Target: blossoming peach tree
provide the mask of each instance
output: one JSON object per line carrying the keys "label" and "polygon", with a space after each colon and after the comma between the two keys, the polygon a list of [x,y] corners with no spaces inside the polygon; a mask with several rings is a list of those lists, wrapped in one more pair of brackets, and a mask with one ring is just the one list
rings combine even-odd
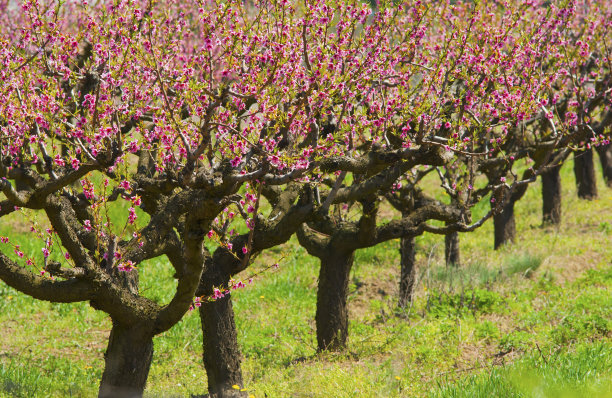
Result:
{"label": "blossoming peach tree", "polygon": [[[526,161],[522,178],[530,178],[541,173],[543,202],[542,211],[544,224],[559,224],[561,217],[561,192],[559,171],[562,163],[574,152],[574,164],[579,196],[586,198],[596,196],[595,179],[592,156],[592,147],[596,148],[600,155],[605,179],[608,168],[610,129],[612,122],[612,70],[610,40],[612,34],[610,20],[612,16],[608,2],[586,2],[573,4],[559,10],[568,16],[562,19],[549,17],[543,8],[538,13],[542,25],[538,29],[559,25],[564,26],[550,38],[554,45],[545,54],[543,68],[552,72],[549,79],[553,82],[539,97],[540,111],[510,131],[514,138],[504,143],[504,152],[512,154],[512,162]],[[513,240],[515,235],[514,204],[526,192],[524,187],[509,195],[501,189],[493,198],[508,197],[494,218],[496,247]],[[506,161],[491,165],[484,171],[490,181],[516,178]]]}
{"label": "blossoming peach tree", "polygon": [[[1,216],[31,222],[31,236],[3,236],[0,258],[0,277],[7,284],[38,299],[60,302],[87,301],[95,308],[108,313],[113,322],[100,389],[100,396],[129,396],[142,394],[153,352],[152,338],[175,324],[194,303],[194,295],[209,255],[203,244],[206,238],[216,239],[232,252],[226,233],[230,220],[240,217],[249,229],[255,228],[257,208],[263,186],[283,185],[295,180],[307,182],[325,172],[340,171],[354,160],[344,149],[362,141],[362,126],[369,126],[374,115],[357,115],[345,108],[346,120],[340,114],[338,132],[320,131],[316,122],[339,95],[361,102],[364,84],[386,84],[400,53],[380,55],[375,42],[360,33],[371,12],[359,4],[349,6],[351,20],[327,47],[309,49],[315,33],[293,16],[289,3],[248,5],[239,2],[217,3],[79,2],[49,2],[27,1],[20,4],[2,2],[0,122],[2,194]],[[177,287],[173,299],[160,305],[138,293],[137,274],[147,260],[165,255],[176,270]],[[414,155],[407,148],[387,158],[367,157],[363,160],[378,165],[397,162]],[[24,253],[23,239],[40,238],[40,253]],[[236,251],[245,257],[258,241],[250,238]],[[322,48],[340,62],[321,64]],[[329,69],[325,85],[317,85],[319,69]],[[361,37],[362,46],[354,46],[353,35]]]}
{"label": "blossoming peach tree", "polygon": [[[323,91],[309,86],[313,75],[303,68],[298,44],[270,22],[281,15],[273,8],[263,7],[255,11],[238,2],[224,4],[121,2],[25,2],[21,4],[2,3],[0,124],[2,193],[1,216],[31,221],[32,236],[3,236],[0,258],[0,278],[9,285],[36,298],[58,302],[88,301],[93,307],[109,314],[113,322],[100,389],[100,396],[139,396],[144,388],[153,351],[152,338],[176,324],[192,304],[208,254],[203,244],[205,239],[223,237],[224,226],[236,216],[252,230],[261,187],[279,185],[304,178],[340,152],[329,139],[322,153],[315,153],[317,139],[311,138],[308,96],[327,101]],[[137,275],[146,260],[165,255],[175,269],[178,282],[174,297],[167,303],[156,303],[138,293]],[[23,239],[40,238],[40,253],[22,252]],[[364,63],[357,54],[347,73],[355,73]],[[247,256],[251,241],[237,250]]]}
{"label": "blossoming peach tree", "polygon": [[[226,319],[209,313],[225,305],[223,314],[231,314],[231,302],[224,292],[230,277],[246,268],[253,254],[287,240],[295,230],[307,231],[329,258],[331,243],[354,242],[343,249],[341,261],[322,262],[321,302],[332,302],[333,315],[319,347],[346,341],[346,277],[355,249],[408,234],[437,228],[423,224],[433,218],[448,222],[447,230],[472,230],[485,220],[470,225],[470,208],[485,196],[475,193],[475,176],[492,161],[513,166],[506,144],[518,126],[541,109],[540,99],[555,81],[541,56],[561,44],[553,39],[576,12],[573,2],[552,8],[538,2],[498,4],[490,10],[480,4],[411,1],[371,6],[357,1],[143,1],[73,1],[27,0],[21,3],[0,2],[0,171],[2,195],[0,217],[31,223],[31,235],[14,233],[1,237],[0,278],[7,284],[37,299],[59,302],[85,301],[109,315],[113,322],[99,396],[139,396],[143,392],[153,352],[153,337],[175,325],[190,307],[200,305],[205,332],[224,339]],[[428,212],[408,215],[401,223],[376,226],[376,201],[403,181],[417,186],[419,170],[439,170],[444,177],[453,206],[435,202]],[[176,290],[170,302],[160,304],[138,293],[138,272],[150,259],[165,256],[175,269]],[[205,361],[213,394],[224,396],[228,384],[237,381],[234,358],[225,358],[219,367],[211,356]],[[516,189],[534,178],[490,182],[483,190]],[[41,243],[38,253],[25,253],[23,241],[35,238]],[[346,219],[355,202],[362,204],[359,222]],[[220,247],[211,255],[203,243],[213,239]],[[204,345],[209,354],[220,353],[212,339]],[[351,231],[335,239],[338,225],[346,225]],[[235,225],[243,227],[244,234],[233,233]],[[260,206],[265,197],[270,206]]]}
{"label": "blossoming peach tree", "polygon": [[[582,130],[566,129],[551,143],[548,128],[534,128],[534,124],[552,119],[542,108],[545,99],[567,79],[561,68],[585,63],[589,54],[574,51],[562,55],[563,47],[572,47],[578,39],[570,29],[592,15],[578,11],[572,2],[554,8],[538,3],[501,5],[493,9],[482,4],[408,3],[398,7],[374,9],[359,34],[359,9],[342,4],[311,3],[306,9],[290,7],[286,14],[294,16],[304,28],[294,32],[296,42],[303,42],[301,68],[315,76],[310,84],[333,94],[342,69],[330,72],[328,65],[342,66],[343,59],[331,50],[339,28],[349,23],[351,34],[346,50],[357,47],[366,55],[373,53],[393,69],[387,74],[395,78],[382,81],[365,78],[341,82],[346,91],[359,93],[354,97],[337,96],[332,102],[317,102],[318,113],[310,121],[309,132],[319,138],[318,149],[331,133],[342,156],[322,164],[310,180],[314,195],[302,217],[283,233],[287,237],[305,220],[298,230],[300,243],[321,260],[316,320],[319,349],[343,348],[348,334],[347,301],[348,281],[354,250],[399,237],[408,238],[426,231],[445,234],[476,229],[487,219],[502,213],[513,195],[518,195],[560,155],[552,156],[554,149],[563,150],[580,139]],[[228,297],[200,307],[204,330],[205,362],[209,377],[209,392],[221,395],[234,384],[241,384],[239,357],[234,340],[236,335]],[[450,205],[433,200],[422,193],[419,183],[424,175],[437,171]],[[403,210],[403,219],[377,226],[378,201],[383,195]],[[517,176],[518,161],[534,151],[534,142],[538,143],[540,162],[521,178]],[[485,198],[493,193],[491,212],[469,226],[470,209]],[[239,251],[232,258],[226,251],[224,258],[235,267],[226,267],[219,284],[226,283],[231,274],[243,269]],[[402,279],[405,297],[409,297],[414,275],[413,266]],[[267,232],[261,225],[254,233],[262,243]],[[442,220],[448,224],[444,227],[428,225],[427,220]],[[483,174],[493,177],[485,184],[476,177]],[[607,19],[597,17],[595,24],[600,29]],[[314,106],[309,102],[305,112],[312,112]],[[285,213],[274,213],[273,220]],[[316,37],[307,37],[314,29]],[[248,234],[239,238],[246,242]]]}
{"label": "blossoming peach tree", "polygon": [[[348,332],[347,301],[349,274],[356,249],[372,246],[386,240],[417,235],[423,232],[448,233],[474,230],[490,217],[494,217],[497,225],[505,207],[544,171],[555,147],[563,153],[570,144],[578,144],[586,129],[571,128],[582,123],[562,122],[563,130],[551,138],[548,128],[533,128],[533,123],[545,121],[554,124],[553,117],[542,110],[555,86],[568,83],[566,71],[589,62],[590,52],[568,50],[580,39],[576,27],[584,22],[592,22],[591,30],[605,36],[606,19],[595,12],[596,8],[579,11],[576,3],[568,2],[557,7],[535,2],[510,2],[494,5],[465,2],[456,4],[415,3],[406,18],[398,17],[395,23],[400,33],[378,48],[394,53],[394,43],[409,41],[407,32],[422,31],[409,66],[395,66],[400,79],[397,86],[375,88],[363,104],[367,113],[377,113],[382,121],[380,141],[373,140],[369,147],[370,153],[384,152],[411,143],[414,151],[439,147],[443,152],[412,164],[408,161],[401,164],[405,169],[396,174],[396,166],[350,170],[353,182],[337,189],[334,200],[361,205],[359,216],[351,220],[350,206],[324,218],[314,217],[298,233],[299,241],[310,253],[321,259],[316,318],[318,349],[339,348],[345,346]],[[391,193],[395,189],[409,199],[403,207],[403,218],[379,226],[376,221],[378,196],[384,194],[398,206],[400,201]],[[424,174],[436,171],[447,198],[446,205],[424,197],[419,182]],[[470,226],[470,209],[485,198],[491,193],[492,210]],[[539,162],[520,178],[517,171],[520,159],[534,152],[533,147],[539,148]],[[389,101],[404,101],[416,119],[390,111]],[[351,198],[349,192],[364,192],[361,182],[376,185],[370,197]],[[385,10],[381,9],[369,26],[385,19]],[[429,225],[428,220],[446,221],[444,228]],[[431,12],[424,25],[413,17]],[[477,176],[484,174],[490,178],[485,184]],[[387,179],[388,185],[372,183]],[[330,193],[338,187],[333,183]]]}

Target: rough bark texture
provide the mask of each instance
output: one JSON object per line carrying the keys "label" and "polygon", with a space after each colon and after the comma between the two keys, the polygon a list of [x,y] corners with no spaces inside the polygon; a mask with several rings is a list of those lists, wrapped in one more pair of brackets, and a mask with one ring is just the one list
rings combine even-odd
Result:
{"label": "rough bark texture", "polygon": [[593,153],[592,149],[581,151],[576,151],[574,154],[574,171],[576,180],[578,195],[579,198],[584,199],[591,200],[597,197],[597,189]]}
{"label": "rough bark texture", "polygon": [[153,354],[153,335],[140,325],[126,326],[114,323],[111,332],[105,358],[105,369],[103,374],[99,392],[99,398],[127,398],[142,397],[150,367]]}
{"label": "rough bark texture", "polygon": [[241,354],[238,346],[236,326],[235,322],[231,294],[211,302],[203,303],[199,310],[203,333],[203,359],[208,379],[208,389],[210,398],[242,397],[247,395],[231,387],[234,385],[243,386],[241,370]]}
{"label": "rough bark texture", "polygon": [[[237,397],[243,397],[247,395],[231,387],[235,385],[243,387],[241,368],[241,355],[237,338],[237,331],[231,298],[231,293],[214,301],[204,301],[199,309],[203,338],[203,360],[207,375],[209,397],[214,398]],[[227,288],[231,273],[231,265],[238,260],[228,252],[218,248],[214,255],[206,263],[204,272],[201,277],[197,295],[212,297],[215,287],[222,288]]]}
{"label": "rough bark texture", "polygon": [[317,297],[316,321],[318,346],[319,350],[339,350],[346,346],[348,335],[348,310],[347,301],[350,270],[354,260],[354,252],[330,251],[327,256],[321,257],[321,264]]}
{"label": "rough bark texture", "polygon": [[[128,326],[113,321],[107,349],[104,356],[105,360],[105,367],[102,377],[99,393],[99,398],[108,398],[112,397],[125,398],[142,397],[151,363],[153,354],[153,335],[150,325],[135,324]],[[122,272],[114,270],[111,275],[117,283],[134,294],[138,294],[138,272]]]}
{"label": "rough bark texture", "polygon": [[445,235],[445,258],[446,266],[453,266],[457,267],[460,266],[460,257],[459,236],[458,232],[452,232]]}
{"label": "rough bark texture", "polygon": [[[515,201],[514,198],[508,198],[507,202],[498,213],[494,215],[494,248],[497,249],[503,245],[514,241],[516,232],[514,213],[514,205]],[[496,202],[503,200],[504,196],[508,194],[507,190],[506,192],[500,192],[496,197]]]}
{"label": "rough bark texture", "polygon": [[607,186],[612,187],[612,144],[606,144],[608,145],[603,145],[596,148],[599,156],[602,168],[603,176]]}
{"label": "rough bark texture", "polygon": [[561,166],[557,166],[550,169],[542,174],[542,193],[543,205],[542,209],[543,219],[543,224],[559,224],[561,221],[561,205],[562,201],[561,192],[561,185],[560,170]]}
{"label": "rough bark texture", "polygon": [[401,238],[400,243],[401,271],[399,289],[399,299],[398,304],[400,308],[405,308],[412,300],[412,296],[416,273],[415,260],[415,241],[414,237],[410,236]]}

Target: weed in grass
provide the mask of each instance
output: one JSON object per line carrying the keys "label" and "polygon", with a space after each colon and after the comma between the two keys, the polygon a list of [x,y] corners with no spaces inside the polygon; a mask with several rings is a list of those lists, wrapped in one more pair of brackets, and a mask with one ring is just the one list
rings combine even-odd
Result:
{"label": "weed in grass", "polygon": [[452,291],[469,287],[477,287],[488,286],[494,283],[502,283],[508,278],[516,274],[529,279],[542,263],[543,259],[540,255],[524,254],[517,254],[511,253],[505,260],[503,266],[496,269],[489,266],[479,261],[473,262],[464,267],[437,266],[432,268],[429,273],[429,277],[433,284],[447,290]]}
{"label": "weed in grass", "polygon": [[501,352],[519,351],[524,352],[533,347],[533,333],[529,333],[525,331],[515,331],[502,336],[499,342],[499,348]]}
{"label": "weed in grass", "polygon": [[597,314],[590,314],[585,316],[571,315],[565,317],[562,321],[551,333],[553,341],[559,345],[566,345],[581,339],[603,337],[607,336],[611,331],[612,323],[609,319],[605,319]]}
{"label": "weed in grass", "polygon": [[492,322],[488,320],[485,320],[475,326],[475,336],[479,339],[483,339],[489,341],[498,339],[500,335],[500,331],[498,327]]}
{"label": "weed in grass", "polygon": [[433,292],[427,296],[426,312],[436,317],[460,316],[468,314],[475,315],[479,313],[485,314],[495,312],[503,312],[504,299],[499,293],[489,290],[476,288],[461,291],[457,293]]}
{"label": "weed in grass", "polygon": [[610,235],[608,234],[612,233],[612,225],[610,222],[604,221],[599,224],[599,226],[598,230],[602,232],[607,235]]}
{"label": "weed in grass", "polygon": [[612,282],[612,266],[608,266],[610,265],[596,269],[592,269],[586,270],[585,274],[580,278],[578,279],[577,283],[584,286],[595,285],[603,286],[607,283]]}
{"label": "weed in grass", "polygon": [[549,290],[554,289],[555,285],[555,277],[554,272],[550,270],[546,270],[540,277],[537,284],[538,288],[545,291]]}
{"label": "weed in grass", "polygon": [[519,274],[525,277],[529,277],[539,268],[542,263],[543,258],[537,255],[526,254],[516,256],[512,256],[508,258],[503,270],[507,275]]}
{"label": "weed in grass", "polygon": [[439,266],[433,268],[430,275],[433,280],[452,289],[453,287],[472,286],[480,286],[490,284],[497,280],[500,274],[500,270],[495,270],[480,262],[473,262],[464,267],[455,267]]}

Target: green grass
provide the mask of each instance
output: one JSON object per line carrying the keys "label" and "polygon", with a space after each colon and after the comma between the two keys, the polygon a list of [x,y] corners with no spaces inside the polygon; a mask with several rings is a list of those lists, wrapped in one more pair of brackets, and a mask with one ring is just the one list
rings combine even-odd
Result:
{"label": "green grass", "polygon": [[[317,355],[314,325],[318,263],[293,241],[265,253],[245,275],[279,261],[281,268],[256,279],[253,284],[233,295],[243,360],[245,386],[255,397],[611,397],[612,341],[612,251],[610,244],[612,213],[612,191],[599,181],[600,199],[590,202],[576,199],[571,162],[563,167],[563,224],[558,228],[541,226],[540,183],[530,186],[524,199],[516,205],[517,243],[493,252],[493,228],[490,222],[473,233],[460,235],[462,266],[457,269],[444,267],[443,237],[429,234],[416,238],[418,275],[415,304],[401,312],[396,307],[399,264],[397,240],[357,252],[350,285],[350,338],[346,352]],[[103,368],[103,355],[110,326],[108,317],[85,304],[54,304],[36,301],[0,283],[0,397],[95,397]],[[197,313],[191,312],[173,328],[155,339],[155,353],[146,394],[150,397],[185,397],[206,392],[206,377],[201,361],[201,332]],[[173,269],[161,258],[140,266],[141,292],[160,303],[167,302],[174,291]],[[22,250],[40,257],[40,241],[28,240],[27,228],[13,219],[0,225],[0,233],[22,241]],[[482,215],[489,209],[486,201],[474,211]],[[432,193],[438,189],[430,180]],[[121,217],[121,207],[113,217]]]}
{"label": "green grass", "polygon": [[612,396],[612,345],[608,342],[597,342],[590,344],[582,344],[571,349],[563,349],[550,352],[539,352],[528,355],[509,366],[488,369],[480,374],[472,376],[458,382],[440,383],[440,389],[431,395],[431,397],[465,398],[512,397],[534,397],[567,398],[594,397],[607,398]]}
{"label": "green grass", "polygon": [[542,257],[536,255],[524,254],[522,255],[509,257],[507,263],[507,264],[503,270],[505,273],[510,275],[515,274],[519,274],[525,277],[529,277],[539,268],[543,261]]}

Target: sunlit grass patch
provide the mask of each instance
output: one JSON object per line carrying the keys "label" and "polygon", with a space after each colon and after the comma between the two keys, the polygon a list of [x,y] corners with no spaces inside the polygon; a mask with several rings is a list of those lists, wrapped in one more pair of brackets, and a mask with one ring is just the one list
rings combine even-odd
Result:
{"label": "sunlit grass patch", "polygon": [[543,351],[535,352],[513,364],[509,366],[487,370],[476,376],[469,377],[458,382],[441,383],[438,391],[432,393],[430,397],[459,398],[519,397],[566,398],[594,397],[599,398],[608,398],[612,396],[612,345],[609,341],[588,345],[582,345],[571,350]]}

